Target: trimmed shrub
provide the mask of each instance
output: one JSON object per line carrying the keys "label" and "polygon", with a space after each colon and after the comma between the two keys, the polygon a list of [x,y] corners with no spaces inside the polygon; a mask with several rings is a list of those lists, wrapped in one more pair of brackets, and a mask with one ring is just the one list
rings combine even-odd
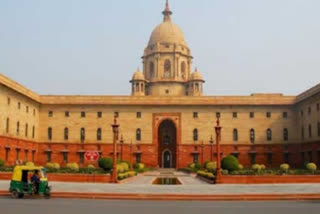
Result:
{"label": "trimmed shrub", "polygon": [[94,165],[90,164],[86,167],[89,169],[95,169],[96,167]]}
{"label": "trimmed shrub", "polygon": [[217,166],[217,163],[215,162],[209,162],[207,163],[205,168],[209,171],[213,171],[216,170]]}
{"label": "trimmed shrub", "polygon": [[73,162],[74,163],[68,163],[66,166],[66,168],[72,171],[77,172],[79,171],[79,165],[77,163]]}
{"label": "trimmed shrub", "polygon": [[267,167],[263,164],[260,165],[261,169],[261,170],[265,170],[266,168]]}
{"label": "trimmed shrub", "polygon": [[189,163],[189,168],[194,169],[195,169],[195,163],[191,163],[190,165]]}
{"label": "trimmed shrub", "polygon": [[288,164],[281,164],[280,166],[280,170],[283,172],[288,172],[289,168],[290,170],[290,165]]}
{"label": "trimmed shrub", "polygon": [[136,176],[137,173],[134,171],[129,171],[128,174],[129,178],[130,177]]}
{"label": "trimmed shrub", "polygon": [[212,161],[205,161],[203,165],[203,168],[206,168],[208,163]]}
{"label": "trimmed shrub", "polygon": [[262,169],[262,165],[258,164],[253,164],[252,167],[252,169],[258,172],[260,172]]}
{"label": "trimmed shrub", "polygon": [[118,173],[122,173],[125,172],[124,168],[122,164],[117,164],[117,171]]}
{"label": "trimmed shrub", "polygon": [[221,165],[222,169],[225,169],[229,171],[238,170],[239,168],[239,163],[237,158],[232,155],[227,155],[229,156],[224,157],[221,162]]}
{"label": "trimmed shrub", "polygon": [[201,169],[201,164],[199,163],[195,163],[195,169]]}
{"label": "trimmed shrub", "polygon": [[59,170],[60,168],[60,164],[55,162],[54,164],[53,162],[53,167],[55,170]]}
{"label": "trimmed shrub", "polygon": [[53,163],[49,162],[46,164],[46,168],[48,168],[50,170],[59,170],[60,169],[60,165],[57,163]]}
{"label": "trimmed shrub", "polygon": [[207,178],[212,180],[213,178],[214,180],[215,175],[214,177],[213,173],[209,173],[211,172],[207,173],[206,172],[206,176]]}
{"label": "trimmed shrub", "polygon": [[314,173],[317,169],[317,165],[314,163],[308,163],[306,166],[306,167],[310,172]]}
{"label": "trimmed shrub", "polygon": [[0,167],[3,167],[4,166],[4,162],[1,158],[0,160]]}
{"label": "trimmed shrub", "polygon": [[238,168],[239,170],[243,170],[244,168],[242,164],[239,164]]}
{"label": "trimmed shrub", "polygon": [[34,163],[32,162],[26,162],[25,165],[28,166],[34,166]]}
{"label": "trimmed shrub", "polygon": [[130,171],[129,170],[129,166],[126,162],[123,162],[119,164],[122,165],[124,172]]}
{"label": "trimmed shrub", "polygon": [[107,171],[110,171],[111,170],[113,166],[113,162],[111,158],[100,158],[98,161],[98,163],[99,167]]}

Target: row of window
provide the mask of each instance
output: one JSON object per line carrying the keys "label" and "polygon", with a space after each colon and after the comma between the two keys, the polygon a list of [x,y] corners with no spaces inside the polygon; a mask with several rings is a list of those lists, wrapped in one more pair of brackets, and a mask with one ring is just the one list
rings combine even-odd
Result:
{"label": "row of window", "polygon": [[[24,150],[24,162],[25,162],[29,161],[28,156],[29,156],[28,153],[29,155],[29,150]],[[9,158],[10,149],[6,149],[5,152],[5,160],[6,162],[10,159]],[[16,156],[15,160],[18,161],[20,160],[20,149],[16,149]],[[35,156],[35,151],[32,151],[31,161],[34,162]]]}
{"label": "row of window", "polygon": [[[10,107],[11,103],[11,99],[9,96],[7,99],[7,103]],[[21,107],[21,103],[19,102],[17,102],[17,107],[20,111]],[[26,113],[29,113],[29,107],[27,104],[25,107]],[[35,117],[36,113],[36,109],[33,109],[33,114]]]}
{"label": "row of window", "polygon": [[[311,138],[312,138],[313,133],[312,132],[313,128],[312,130],[312,126],[310,123],[308,126],[308,137]],[[304,126],[302,126],[301,131],[301,138],[304,139],[305,137],[305,130]],[[318,122],[317,127],[317,136],[320,137],[320,122]]]}
{"label": "row of window", "polygon": [[[96,132],[96,137],[97,141],[101,141],[102,139],[102,129],[100,128],[98,128]],[[84,142],[85,140],[85,128],[81,128],[80,131],[80,138],[81,142]],[[64,128],[64,140],[68,140],[69,138],[69,128],[65,127],[67,128]],[[141,129],[137,129],[136,132],[136,139],[137,141],[141,141]],[[48,140],[52,140],[53,134],[52,130],[53,131],[52,127],[49,127],[48,130]]]}
{"label": "row of window", "polygon": [[[81,118],[85,118],[86,116],[86,112],[82,111],[81,113],[80,111],[80,116]],[[136,116],[137,118],[141,118],[142,117],[142,113],[140,112],[136,112]],[[48,117],[53,117],[53,111],[49,111],[48,113]],[[70,116],[70,112],[69,111],[65,111],[65,117],[69,117]],[[97,116],[98,118],[102,118],[102,112],[97,112]],[[114,112],[114,114],[118,119],[119,115],[119,112]]]}
{"label": "row of window", "polygon": [[[7,118],[6,123],[6,133],[8,134],[10,130],[10,120],[11,119]],[[21,122],[17,121],[16,126],[16,135],[18,136],[20,133],[20,123]],[[29,133],[29,126],[27,122],[25,125],[25,137],[28,137]],[[33,139],[35,136],[35,126],[32,126],[32,135],[31,135]]]}
{"label": "row of window", "polygon": [[[266,137],[267,141],[272,141],[272,131],[270,128],[266,130]],[[283,139],[284,141],[288,141],[289,135],[288,130],[289,129],[285,128],[283,130]],[[255,131],[254,129],[250,129],[250,142],[253,143],[255,142]],[[236,142],[238,141],[238,129],[234,129],[233,132],[233,141]],[[193,139],[194,141],[198,141],[198,129],[194,129],[193,132]]]}
{"label": "row of window", "polygon": [[[312,111],[312,107],[310,105],[307,109],[308,115],[311,115]],[[320,103],[317,103],[316,106],[316,111],[319,112],[320,112]],[[304,111],[302,109],[300,112],[301,116],[303,116],[304,115]]]}
{"label": "row of window", "polygon": [[[250,112],[249,114],[249,118],[254,118],[255,116],[255,112]],[[288,112],[283,112],[282,115],[283,118],[288,118]],[[237,112],[233,112],[232,115],[233,118],[238,118],[238,114]],[[272,113],[270,112],[266,112],[266,116],[267,118],[271,118]],[[199,116],[198,112],[193,112],[193,118],[198,118],[198,114]],[[216,117],[219,118],[221,117],[221,113],[220,112],[216,112]]]}

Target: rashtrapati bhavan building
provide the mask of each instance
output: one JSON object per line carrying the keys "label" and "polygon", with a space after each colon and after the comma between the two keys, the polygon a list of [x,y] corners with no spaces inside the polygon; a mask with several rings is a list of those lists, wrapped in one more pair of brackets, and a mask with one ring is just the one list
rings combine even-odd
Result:
{"label": "rashtrapati bhavan building", "polygon": [[191,70],[193,57],[180,28],[172,20],[168,3],[163,13],[164,17],[163,22],[154,29],[143,55],[143,70],[134,73],[130,82],[132,91],[130,96],[51,96],[38,94],[0,74],[0,157],[9,165],[15,164],[16,160],[29,161],[44,165],[48,162],[57,162],[63,165],[69,162],[77,162],[83,166],[91,163],[84,159],[85,151],[99,151],[102,157],[112,156],[113,135],[112,130],[113,117],[116,113],[120,130],[118,148],[118,154],[125,160],[144,163],[149,166],[168,168],[182,168],[193,162],[203,163],[212,156],[216,157],[214,129],[216,118],[220,117],[222,127],[221,146],[221,155],[235,154],[243,165],[248,166],[254,163],[263,163],[270,167],[286,162],[294,166],[300,166],[307,161],[320,162],[320,84],[296,96],[285,96],[281,94],[254,94],[247,96],[203,96],[205,82],[199,70]]}

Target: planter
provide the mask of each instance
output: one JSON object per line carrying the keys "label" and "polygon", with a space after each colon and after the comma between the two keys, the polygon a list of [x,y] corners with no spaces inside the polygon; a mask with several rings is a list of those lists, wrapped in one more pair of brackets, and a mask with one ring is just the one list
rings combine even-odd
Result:
{"label": "planter", "polygon": [[221,178],[221,184],[268,184],[285,183],[283,184],[290,183],[320,183],[320,175],[222,175]]}
{"label": "planter", "polygon": [[[50,181],[63,182],[79,182],[98,183],[109,183],[110,181],[110,175],[89,174],[70,174],[64,173],[66,174],[58,173],[48,173],[47,175],[50,183]],[[12,174],[13,173],[0,173],[0,180],[11,180]]]}

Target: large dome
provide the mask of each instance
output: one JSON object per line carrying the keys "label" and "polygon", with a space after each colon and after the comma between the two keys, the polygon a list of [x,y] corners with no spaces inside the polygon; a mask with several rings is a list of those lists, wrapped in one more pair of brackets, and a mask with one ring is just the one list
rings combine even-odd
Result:
{"label": "large dome", "polygon": [[174,24],[171,20],[167,20],[162,23],[155,28],[152,33],[149,41],[149,45],[153,45],[159,42],[160,43],[172,43],[179,44],[185,46],[187,46],[187,44],[185,40],[184,35],[182,31],[178,25]]}
{"label": "large dome", "polygon": [[155,28],[152,33],[149,42],[149,46],[158,43],[172,43],[187,46],[187,44],[185,40],[184,35],[182,31],[179,26],[173,23],[170,16],[172,13],[169,8],[169,6],[168,1],[167,1],[165,10],[163,11],[164,19],[163,23],[162,23]]}

